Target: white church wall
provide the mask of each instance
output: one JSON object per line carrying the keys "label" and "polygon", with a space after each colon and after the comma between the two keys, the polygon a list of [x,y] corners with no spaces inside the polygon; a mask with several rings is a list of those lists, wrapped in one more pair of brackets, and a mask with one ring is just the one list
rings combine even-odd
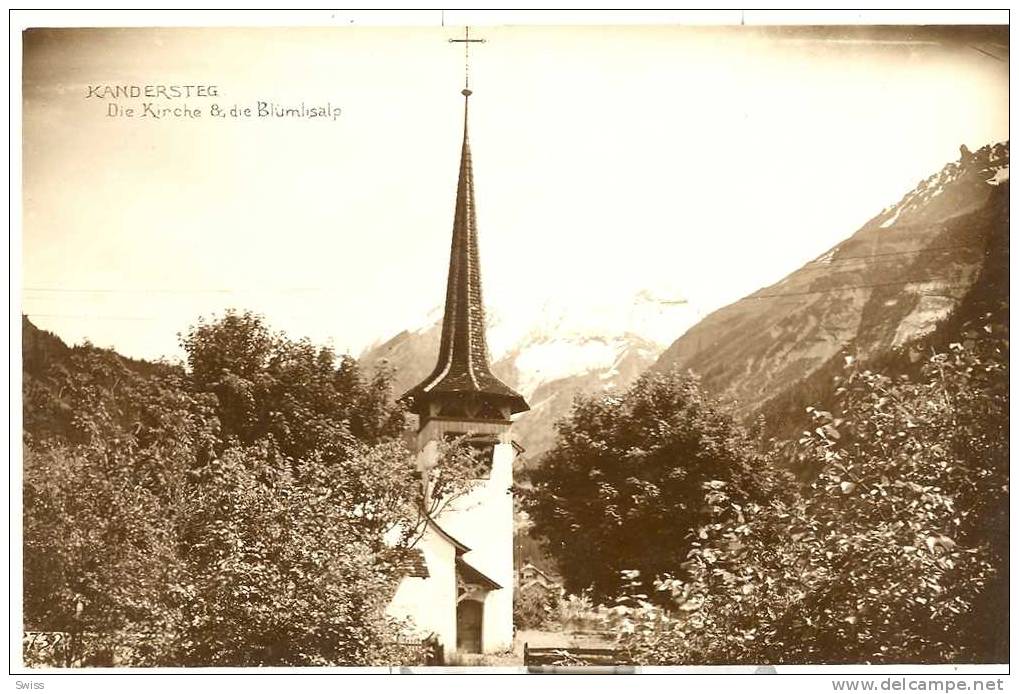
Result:
{"label": "white church wall", "polygon": [[489,479],[479,481],[470,493],[453,501],[439,520],[440,525],[453,536],[471,548],[463,557],[470,565],[502,586],[499,590],[490,591],[485,599],[483,617],[483,650],[487,653],[501,652],[512,649],[513,631],[512,607],[513,597],[513,535],[512,466],[516,453],[511,443],[500,443],[494,447],[491,473]]}
{"label": "white church wall", "polygon": [[429,578],[404,577],[399,584],[396,592],[387,609],[387,613],[397,619],[410,618],[423,636],[434,632],[439,638],[446,658],[456,651],[456,596],[455,547],[428,526],[415,547],[422,550],[429,573]]}
{"label": "white church wall", "polygon": [[[494,446],[489,478],[478,480],[470,492],[450,503],[436,520],[443,529],[471,549],[463,557],[470,565],[499,584],[502,588],[488,592],[484,600],[482,631],[482,650],[488,654],[511,650],[513,639],[513,531],[512,469],[516,451],[511,442],[508,424],[495,422],[470,422],[432,419],[419,434],[418,469],[426,474],[436,463],[437,441],[447,434],[497,434],[499,443]],[[448,602],[436,592],[422,588],[420,593],[407,592],[408,599],[431,599],[433,605],[417,608],[421,619],[428,619],[430,624],[446,624],[448,615],[448,626],[432,628],[440,637],[448,656],[456,647],[456,609],[455,566],[451,558],[453,592]],[[428,536],[445,545],[449,545],[430,529]]]}

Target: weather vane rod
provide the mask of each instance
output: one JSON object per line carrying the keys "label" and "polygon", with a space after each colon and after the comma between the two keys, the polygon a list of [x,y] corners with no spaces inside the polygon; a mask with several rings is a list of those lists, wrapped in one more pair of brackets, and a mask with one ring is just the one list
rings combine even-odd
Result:
{"label": "weather vane rod", "polygon": [[465,77],[465,87],[463,91],[464,96],[468,96],[472,93],[469,87],[469,48],[471,43],[485,43],[486,39],[471,39],[469,33],[469,26],[465,26],[465,31],[464,38],[460,39],[449,39],[450,43],[464,43]]}

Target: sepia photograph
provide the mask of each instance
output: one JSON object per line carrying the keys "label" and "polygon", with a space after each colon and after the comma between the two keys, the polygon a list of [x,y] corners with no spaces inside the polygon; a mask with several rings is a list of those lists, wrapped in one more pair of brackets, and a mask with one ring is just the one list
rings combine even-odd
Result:
{"label": "sepia photograph", "polygon": [[[432,12],[142,12],[34,12],[12,18],[12,197],[11,670],[20,690],[71,673],[136,674],[822,674],[815,691],[1004,691],[1010,664],[1009,493],[1009,11],[917,13],[692,12],[656,17],[606,12]],[[673,682],[700,692],[717,686],[711,677]]]}

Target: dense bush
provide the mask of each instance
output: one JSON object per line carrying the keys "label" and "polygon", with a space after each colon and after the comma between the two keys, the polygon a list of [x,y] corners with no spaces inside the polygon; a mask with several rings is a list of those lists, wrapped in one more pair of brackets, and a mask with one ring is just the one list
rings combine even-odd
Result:
{"label": "dense bush", "polygon": [[530,587],[517,588],[514,594],[513,616],[515,629],[540,629],[550,626],[554,622],[557,608],[561,597],[558,592],[550,591],[538,586],[528,586]]}

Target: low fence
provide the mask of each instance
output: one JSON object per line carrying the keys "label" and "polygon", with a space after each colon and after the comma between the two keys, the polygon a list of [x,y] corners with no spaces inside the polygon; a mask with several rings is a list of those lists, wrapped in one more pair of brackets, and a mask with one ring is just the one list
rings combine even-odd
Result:
{"label": "low fence", "polygon": [[392,644],[403,651],[402,665],[412,666],[417,665],[435,666],[444,664],[443,648],[437,636],[433,633],[424,639],[400,641]]}
{"label": "low fence", "polygon": [[581,636],[592,636],[595,643],[582,645],[577,642],[554,646],[531,647],[529,643],[524,643],[524,664],[531,673],[630,673],[635,672],[632,664],[628,662],[623,651],[608,643],[608,635],[600,632],[577,632],[567,635],[575,639]]}

